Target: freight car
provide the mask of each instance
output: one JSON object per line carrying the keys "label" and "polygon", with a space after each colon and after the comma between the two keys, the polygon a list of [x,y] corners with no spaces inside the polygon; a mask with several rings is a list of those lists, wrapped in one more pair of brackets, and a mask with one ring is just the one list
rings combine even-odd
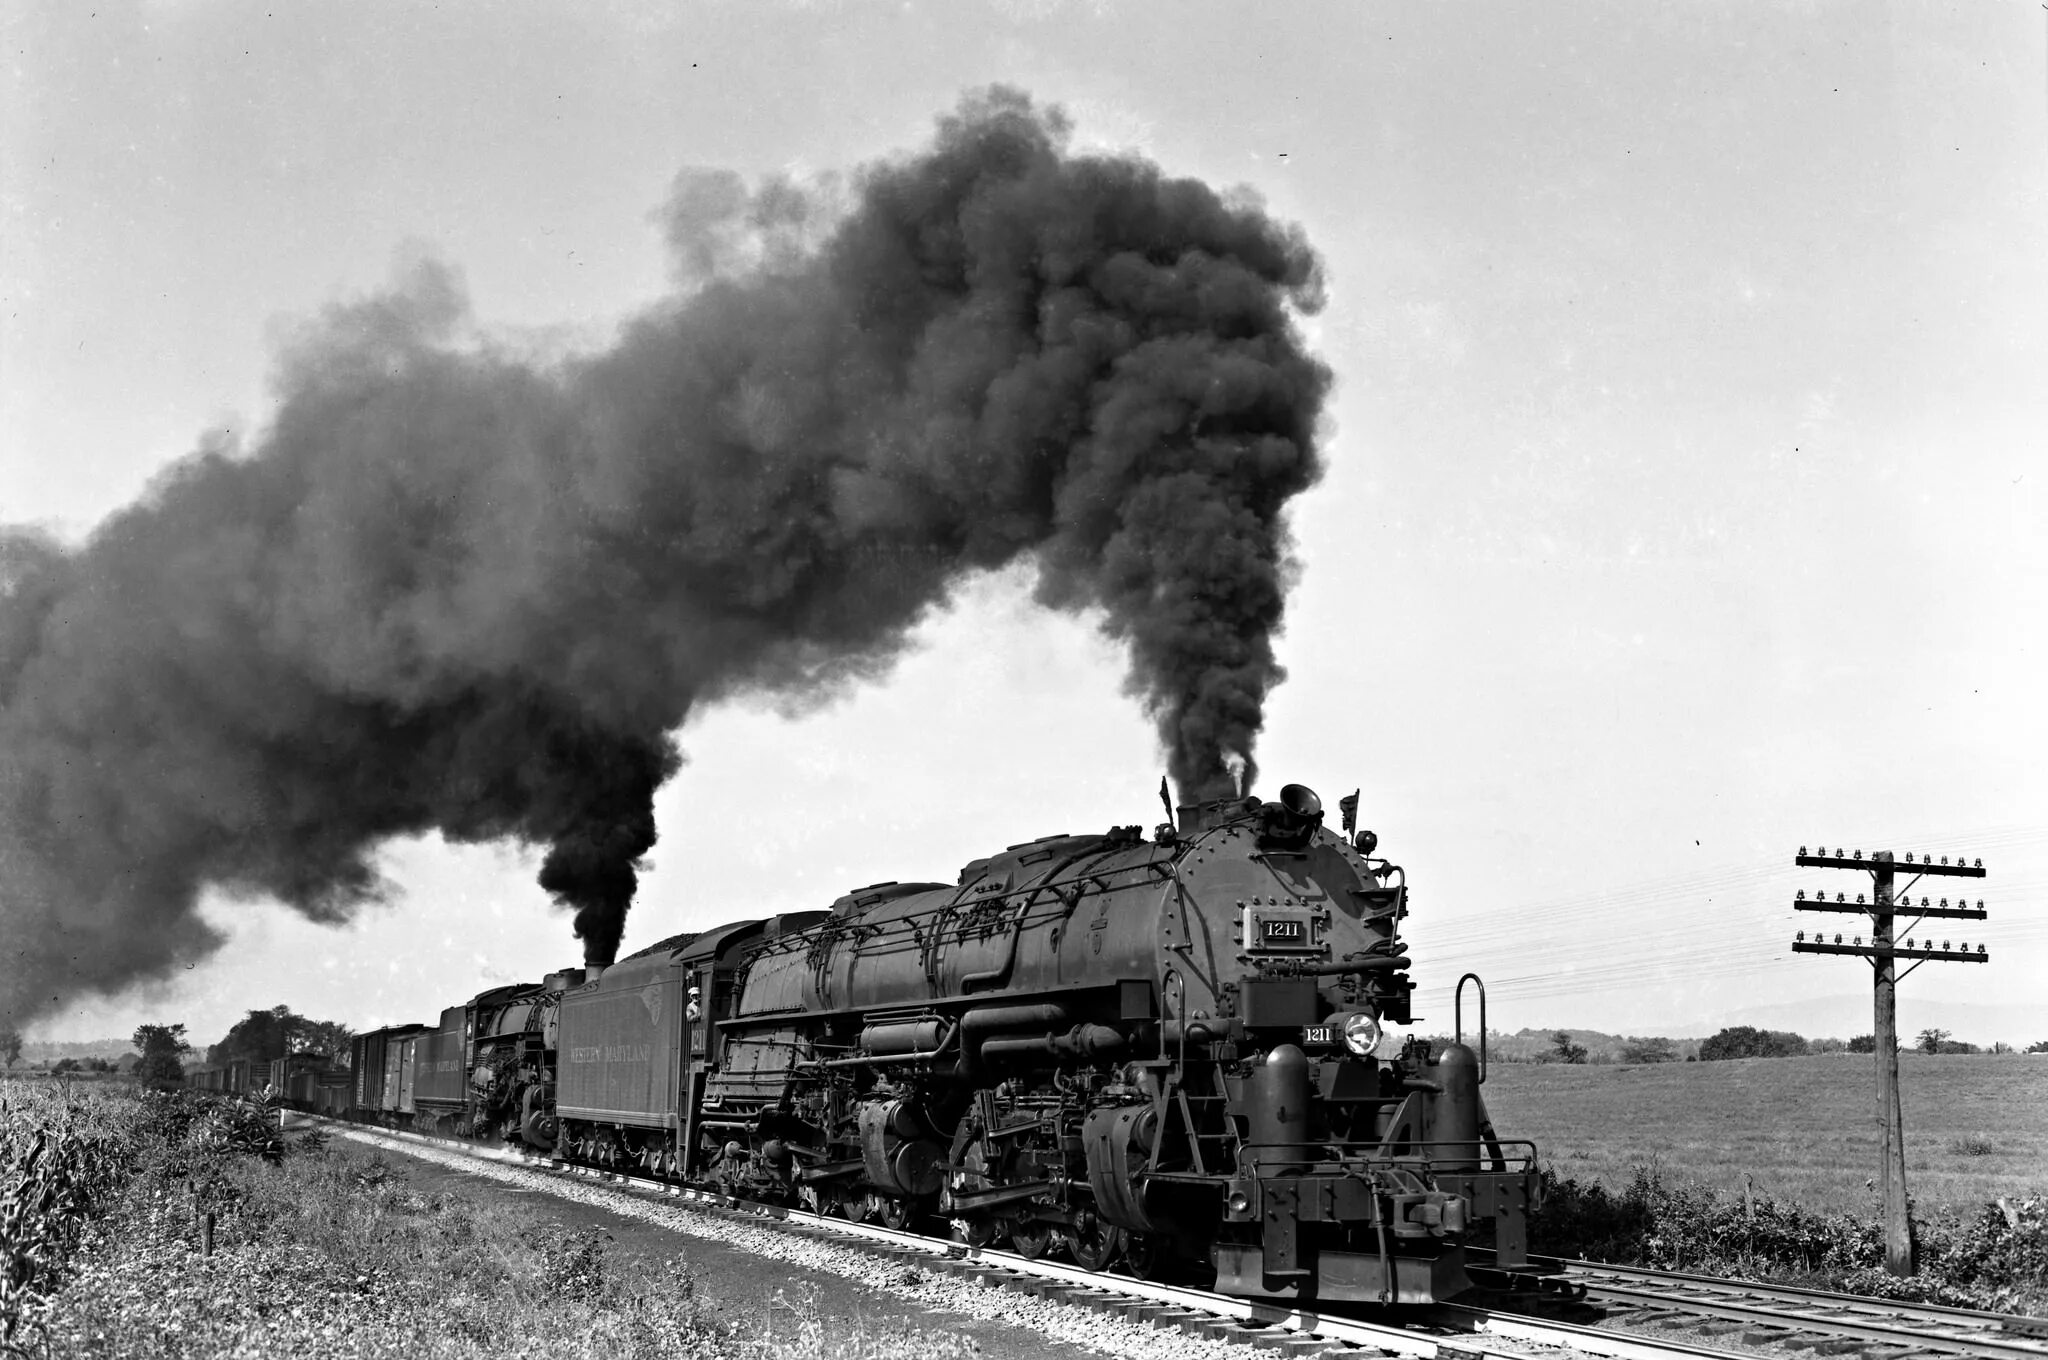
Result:
{"label": "freight car", "polygon": [[274,1097],[283,1103],[297,1109],[312,1110],[319,1107],[319,1089],[323,1080],[332,1080],[329,1076],[330,1065],[325,1055],[301,1051],[275,1059],[268,1064],[267,1084]]}
{"label": "freight car", "polygon": [[1497,1137],[1483,1102],[1484,1049],[1388,1041],[1382,1025],[1411,1023],[1405,873],[1377,854],[1372,832],[1334,834],[1313,791],[1289,784],[1275,801],[1234,798],[1185,805],[1149,838],[1136,826],[1028,842],[966,865],[954,883],[883,883],[845,895],[827,910],[748,920],[665,940],[606,968],[571,969],[444,1010],[437,1026],[407,1026],[357,1037],[354,1116],[518,1143],[553,1157],[890,1223],[942,1225],[969,1243],[1001,1243],[1032,1257],[1060,1247],[1086,1268],[1202,1276],[1227,1293],[1306,1300],[1425,1304],[1466,1289],[1463,1244],[1483,1240],[1502,1269],[1525,1263],[1525,1219],[1536,1191],[1534,1145]]}
{"label": "freight car", "polygon": [[185,1083],[192,1088],[228,1094],[254,1094],[262,1090],[268,1077],[269,1065],[243,1058],[186,1068]]}
{"label": "freight car", "polygon": [[334,1067],[324,1055],[302,1052],[269,1061],[241,1058],[188,1067],[183,1078],[186,1085],[195,1090],[254,1096],[267,1092],[274,1100],[298,1109],[343,1112],[352,1108],[345,1089],[351,1080],[350,1072]]}

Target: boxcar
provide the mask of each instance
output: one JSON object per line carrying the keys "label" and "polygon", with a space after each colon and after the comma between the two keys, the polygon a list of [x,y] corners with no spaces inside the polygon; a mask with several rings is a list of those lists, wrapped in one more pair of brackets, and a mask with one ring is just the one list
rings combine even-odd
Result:
{"label": "boxcar", "polygon": [[427,1031],[427,1026],[409,1025],[388,1032],[384,1076],[384,1089],[379,1108],[387,1113],[408,1117],[414,1113],[417,1069],[418,1037]]}
{"label": "boxcar", "polygon": [[359,1117],[380,1123],[399,1123],[412,1114],[415,1077],[415,1037],[426,1031],[427,1026],[412,1024],[384,1028],[356,1036],[352,1043],[352,1068],[356,1076],[354,1108]]}
{"label": "boxcar", "polygon": [[382,1089],[386,1032],[381,1029],[358,1034],[351,1039],[351,1068],[354,1077],[351,1106],[361,1117],[373,1118],[378,1108]]}
{"label": "boxcar", "polygon": [[346,1115],[350,1107],[354,1081],[354,1073],[348,1068],[330,1068],[318,1074],[314,1108],[323,1113],[338,1117]]}

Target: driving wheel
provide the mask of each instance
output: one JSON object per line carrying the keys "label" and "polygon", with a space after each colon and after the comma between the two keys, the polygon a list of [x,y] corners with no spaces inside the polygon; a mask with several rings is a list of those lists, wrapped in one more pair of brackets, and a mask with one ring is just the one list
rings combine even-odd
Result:
{"label": "driving wheel", "polygon": [[953,1239],[973,1248],[984,1248],[994,1243],[999,1234],[998,1225],[986,1215],[975,1215],[967,1217],[953,1219]]}
{"label": "driving wheel", "polygon": [[1142,1279],[1155,1282],[1161,1280],[1172,1269],[1172,1254],[1164,1240],[1154,1234],[1129,1234],[1126,1241],[1123,1256],[1124,1265],[1131,1273]]}
{"label": "driving wheel", "polygon": [[1103,1271],[1122,1253],[1126,1236],[1121,1228],[1102,1222],[1092,1211],[1082,1210],[1073,1225],[1064,1230],[1064,1236],[1074,1261],[1083,1268],[1092,1271]]}
{"label": "driving wheel", "polygon": [[1016,1253],[1028,1259],[1036,1260],[1042,1258],[1049,1251],[1053,1237],[1052,1226],[1043,1222],[1019,1220],[1011,1223],[1008,1229],[1009,1244]]}

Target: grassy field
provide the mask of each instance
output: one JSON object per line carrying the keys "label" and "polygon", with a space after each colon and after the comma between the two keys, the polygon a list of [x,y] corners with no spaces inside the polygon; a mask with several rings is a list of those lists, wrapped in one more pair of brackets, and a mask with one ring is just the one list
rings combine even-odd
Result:
{"label": "grassy field", "polygon": [[[1872,1057],[1836,1054],[1808,1057],[1642,1065],[1493,1064],[1483,1091],[1495,1127],[1503,1137],[1533,1139],[1555,1174],[1620,1188],[1638,1166],[1655,1166],[1668,1178],[1694,1179],[1738,1195],[1751,1177],[1757,1191],[1819,1209],[1874,1212],[1879,1150]],[[2048,1189],[2048,1056],[1929,1055],[1911,1051],[1899,1057],[1908,1190],[1920,1210],[1974,1210],[1992,1199]]]}

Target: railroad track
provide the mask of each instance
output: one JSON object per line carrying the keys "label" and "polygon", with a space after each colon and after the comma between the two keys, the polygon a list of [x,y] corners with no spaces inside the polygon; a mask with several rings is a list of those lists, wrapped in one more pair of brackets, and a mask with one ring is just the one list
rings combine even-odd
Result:
{"label": "railroad track", "polygon": [[1974,1311],[1677,1272],[1658,1271],[1586,1261],[1531,1258],[1558,1273],[1548,1277],[1578,1295],[1609,1322],[1633,1326],[1682,1325],[1693,1331],[1736,1336],[1746,1345],[1783,1347],[1902,1360],[1932,1360],[1955,1356],[1988,1357],[1998,1360],[2048,1360],[2048,1319]]}
{"label": "railroad track", "polygon": [[1433,1360],[1556,1360],[1559,1352],[1624,1360],[1755,1360],[1754,1355],[1592,1327],[1558,1319],[1439,1306],[1415,1323],[1396,1325],[1329,1315],[1114,1274],[1091,1272],[1069,1264],[968,1245],[886,1227],[749,1202],[635,1176],[529,1158],[515,1159],[465,1142],[303,1115],[356,1137],[396,1147],[430,1147],[495,1165],[508,1165],[691,1207],[699,1211],[817,1237],[1001,1287],[1145,1323],[1303,1357],[1399,1356]]}

